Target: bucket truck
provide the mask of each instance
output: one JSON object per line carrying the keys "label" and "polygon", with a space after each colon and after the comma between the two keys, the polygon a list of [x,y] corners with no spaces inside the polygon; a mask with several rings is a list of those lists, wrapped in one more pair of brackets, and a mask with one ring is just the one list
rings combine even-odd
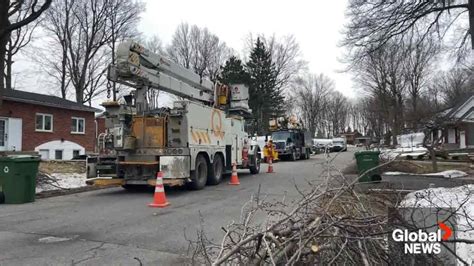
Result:
{"label": "bucket truck", "polygon": [[[253,174],[260,172],[260,150],[258,145],[250,140],[244,129],[246,119],[251,113],[248,104],[248,88],[242,84],[215,84],[191,71],[160,55],[151,52],[136,42],[126,41],[117,46],[116,61],[108,68],[108,80],[133,88],[131,93],[123,97],[124,102],[110,101],[104,103],[106,132],[99,137],[100,156],[88,158],[88,184],[101,186],[118,185],[128,188],[137,185],[145,185],[154,186],[157,171],[162,171],[164,184],[169,186],[186,185],[195,190],[202,189],[206,185],[215,185],[220,183],[224,174],[230,172],[234,163],[240,169],[247,169]],[[158,107],[155,96],[157,91],[163,91],[179,97],[170,108]]]}
{"label": "bucket truck", "polygon": [[296,116],[290,116],[288,117],[281,117],[270,119],[269,124],[269,128],[271,132],[271,138],[275,146],[278,153],[278,158],[287,159],[294,161],[298,159],[309,159],[310,157],[312,146],[312,140],[309,131],[305,130],[297,120]]}

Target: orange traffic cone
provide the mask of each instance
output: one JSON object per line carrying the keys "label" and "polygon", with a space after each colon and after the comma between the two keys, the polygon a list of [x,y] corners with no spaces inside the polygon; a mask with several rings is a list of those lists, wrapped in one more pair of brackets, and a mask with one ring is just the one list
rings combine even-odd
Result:
{"label": "orange traffic cone", "polygon": [[148,204],[149,207],[154,207],[163,208],[169,205],[169,203],[166,199],[163,183],[163,174],[160,170],[157,174],[157,176],[155,188],[154,198],[152,203]]}
{"label": "orange traffic cone", "polygon": [[231,185],[240,185],[239,179],[238,179],[236,163],[233,163],[232,168],[232,172],[231,179],[229,183]]}
{"label": "orange traffic cone", "polygon": [[267,173],[274,173],[273,168],[272,161],[272,157],[269,157],[268,160],[268,166]]}

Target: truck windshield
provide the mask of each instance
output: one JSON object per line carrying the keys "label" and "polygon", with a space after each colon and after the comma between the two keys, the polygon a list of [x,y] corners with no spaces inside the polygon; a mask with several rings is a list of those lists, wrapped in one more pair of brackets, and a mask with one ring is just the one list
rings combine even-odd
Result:
{"label": "truck windshield", "polygon": [[272,140],[276,141],[280,141],[282,140],[286,141],[287,139],[292,137],[292,133],[290,132],[275,132],[273,133],[272,134]]}

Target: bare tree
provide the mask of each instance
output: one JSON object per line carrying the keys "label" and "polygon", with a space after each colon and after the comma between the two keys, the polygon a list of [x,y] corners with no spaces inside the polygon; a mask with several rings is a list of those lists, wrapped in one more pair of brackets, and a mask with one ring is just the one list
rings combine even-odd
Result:
{"label": "bare tree", "polygon": [[283,37],[279,39],[273,34],[271,37],[266,40],[267,46],[272,54],[273,61],[275,65],[277,73],[277,87],[283,87],[287,86],[292,79],[298,75],[301,71],[305,69],[307,65],[306,61],[302,59],[302,53],[299,44],[296,40],[296,38],[292,35],[283,36]]}
{"label": "bare tree", "polygon": [[177,28],[173,36],[170,44],[167,48],[167,52],[171,59],[181,65],[188,69],[192,68],[191,67],[192,53],[190,32],[190,28],[189,24],[185,23],[181,23]]}
{"label": "bare tree", "polygon": [[[376,105],[376,113],[379,117],[375,120],[378,122],[376,133],[383,134],[390,131],[394,145],[397,144],[396,136],[401,133],[404,123],[404,95],[406,84],[403,74],[403,64],[404,54],[403,48],[395,43],[387,43],[385,46],[372,52],[368,52],[359,63],[356,70],[358,75],[357,82],[370,97],[375,98],[371,103]],[[384,129],[386,123],[389,130]]]}
{"label": "bare tree", "polygon": [[[277,79],[276,86],[280,88],[285,88],[291,85],[294,79],[298,79],[299,74],[307,68],[307,61],[304,60],[299,44],[293,35],[287,35],[282,37],[278,37],[274,34],[269,37],[262,34],[257,34],[256,37],[261,39],[271,52],[273,61],[277,72]],[[246,38],[246,50],[250,50],[253,45],[256,41],[254,35],[250,33]]]}
{"label": "bare tree", "polygon": [[307,74],[296,79],[290,94],[290,97],[292,101],[302,117],[303,123],[309,131],[312,137],[314,136],[317,130],[322,128],[320,122],[322,121],[323,115],[329,107],[328,104],[328,96],[334,89],[334,83],[330,78],[323,74],[316,75],[312,74]]}
{"label": "bare tree", "polygon": [[411,124],[412,128],[416,129],[421,118],[425,115],[432,115],[432,113],[426,113],[419,109],[419,104],[422,94],[426,91],[431,71],[431,67],[433,64],[434,58],[439,51],[439,45],[436,45],[432,38],[428,37],[423,41],[417,40],[418,33],[414,33],[406,42],[404,48],[405,50],[402,63],[403,65],[404,78],[407,85],[407,93],[408,99],[411,104],[411,109],[407,121]]}
{"label": "bare tree", "polygon": [[210,32],[207,28],[201,28],[195,25],[191,26],[186,23],[182,23],[177,28],[170,44],[167,48],[167,53],[171,59],[186,68],[191,69],[202,77],[207,77],[212,80],[216,80],[220,70],[220,66],[231,56],[232,50],[215,35]]}
{"label": "bare tree", "polygon": [[162,54],[166,53],[163,47],[163,43],[161,39],[160,39],[158,35],[153,35],[153,36],[149,38],[144,40],[144,45],[147,49],[153,53]]}
{"label": "bare tree", "polygon": [[[52,0],[43,0],[45,1],[32,0],[30,7],[25,9],[27,3],[24,1],[19,1],[1,0],[0,3],[0,106],[3,99],[3,91],[5,87],[5,61],[7,50],[7,45],[10,39],[10,35],[12,31],[19,29],[38,19],[41,14],[50,6]],[[9,20],[17,17],[21,9],[24,15],[22,19],[15,20],[13,23]]]}
{"label": "bare tree", "polygon": [[[5,65],[5,89],[12,89],[12,68],[14,56],[18,54],[21,50],[31,42],[33,35],[32,35],[40,20],[36,20],[35,22],[28,24],[23,27],[18,28],[14,30],[10,33],[10,37],[7,46],[6,50]],[[16,22],[23,20],[29,15],[28,11],[33,3],[31,0],[27,0],[18,10],[16,14],[12,15],[12,20]]]}
{"label": "bare tree", "polygon": [[[68,50],[70,46],[69,42],[72,40],[67,36],[72,36],[78,26],[73,16],[76,6],[76,0],[64,0],[55,2],[46,13],[45,18],[41,26],[53,39],[48,45],[46,51],[38,49],[32,54],[32,58],[37,62],[38,62],[42,69],[59,84],[59,88],[62,98],[66,99],[70,82],[67,68],[69,55]],[[60,53],[51,53],[50,49],[52,45],[54,47],[59,47]]]}
{"label": "bare tree", "polygon": [[[110,39],[108,45],[110,48],[111,61],[115,63],[116,43],[122,41],[127,38],[132,38],[138,36],[137,25],[139,21],[139,14],[144,11],[144,5],[141,1],[121,0],[107,0],[106,6],[107,10],[106,18],[107,18],[106,24],[107,24],[106,28],[110,35]],[[111,86],[112,94],[112,98],[115,102],[117,98],[117,86],[116,82],[112,82]]]}
{"label": "bare tree", "polygon": [[[157,54],[165,55],[165,50],[164,50],[162,41],[159,37],[158,35],[154,35],[149,38],[143,38],[141,41],[146,49],[147,49],[151,52]],[[148,98],[150,108],[158,108],[159,98],[159,97],[162,93],[161,91],[155,88],[156,89],[152,89],[148,90],[147,95],[147,100]]]}
{"label": "bare tree", "polygon": [[446,107],[451,107],[458,104],[464,100],[473,93],[474,73],[471,69],[455,67],[447,71],[441,71],[437,73],[436,77],[433,82],[432,86],[441,94]]}
{"label": "bare tree", "polygon": [[[139,14],[143,9],[143,3],[129,0],[101,0],[97,1],[83,0],[59,0],[54,2],[51,9],[47,14],[43,28],[52,34],[49,45],[60,47],[61,54],[57,54],[54,50],[50,51],[52,60],[42,58],[37,60],[42,66],[60,85],[61,95],[66,98],[68,87],[73,86],[76,101],[80,103],[90,102],[93,98],[106,91],[105,84],[106,65],[114,60],[116,43],[126,38],[137,36],[136,26]],[[116,87],[112,86],[115,95]]]}
{"label": "bare tree", "polygon": [[329,126],[328,129],[328,135],[330,132],[332,136],[335,137],[342,133],[344,133],[345,129],[347,116],[349,109],[349,104],[347,99],[341,92],[337,91],[333,91],[329,94],[329,98],[327,106],[326,117]]}
{"label": "bare tree", "polygon": [[[346,37],[342,44],[352,47],[361,47],[372,50],[380,48],[390,41],[399,40],[416,28],[420,29],[422,37],[419,41],[422,41],[424,36],[435,33],[442,39],[447,35],[446,33],[455,25],[458,20],[463,19],[468,20],[468,10],[473,8],[472,0],[463,1],[461,2],[448,0],[432,1],[382,1],[350,0],[347,10],[347,15],[349,18],[349,22],[346,27]],[[460,42],[459,46],[464,46],[469,35],[469,30],[465,28],[463,35],[457,37]]]}

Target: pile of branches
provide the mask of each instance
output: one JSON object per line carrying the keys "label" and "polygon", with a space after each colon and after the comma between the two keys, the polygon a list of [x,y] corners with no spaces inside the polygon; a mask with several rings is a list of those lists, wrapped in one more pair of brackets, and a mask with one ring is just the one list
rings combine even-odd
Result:
{"label": "pile of branches", "polygon": [[[301,201],[286,203],[285,201],[275,202],[261,199],[259,193],[255,196],[243,207],[240,221],[231,224],[224,228],[225,235],[220,244],[210,243],[204,234],[200,234],[199,240],[194,243],[193,262],[219,265],[223,263],[251,265],[270,264],[346,264],[379,264],[388,262],[387,243],[382,234],[386,231],[387,217],[385,206],[381,209],[380,201],[373,202],[367,196],[357,192],[354,188],[355,180],[349,180],[328,161],[323,174],[327,179],[318,185],[312,184],[310,191],[303,192],[297,188],[301,195]],[[259,217],[261,221],[253,223]]]}
{"label": "pile of branches", "polygon": [[67,188],[65,188],[61,187],[59,183],[57,178],[43,171],[39,171],[36,177],[36,186],[40,188],[52,187],[56,189],[65,190],[67,190]]}
{"label": "pile of branches", "polygon": [[311,190],[303,191],[295,186],[301,196],[300,199],[292,202],[266,200],[268,198],[257,193],[243,206],[240,219],[221,229],[225,235],[220,243],[214,243],[208,239],[203,231],[198,232],[198,239],[191,243],[192,258],[193,264],[202,264],[219,265],[224,264],[255,265],[308,264],[331,264],[370,265],[390,264],[391,260],[387,235],[388,219],[387,208],[396,206],[401,198],[401,195],[373,194],[363,193],[355,187],[357,177],[348,178],[332,165],[332,158],[325,161],[322,183],[320,176],[318,184],[310,184]]}

